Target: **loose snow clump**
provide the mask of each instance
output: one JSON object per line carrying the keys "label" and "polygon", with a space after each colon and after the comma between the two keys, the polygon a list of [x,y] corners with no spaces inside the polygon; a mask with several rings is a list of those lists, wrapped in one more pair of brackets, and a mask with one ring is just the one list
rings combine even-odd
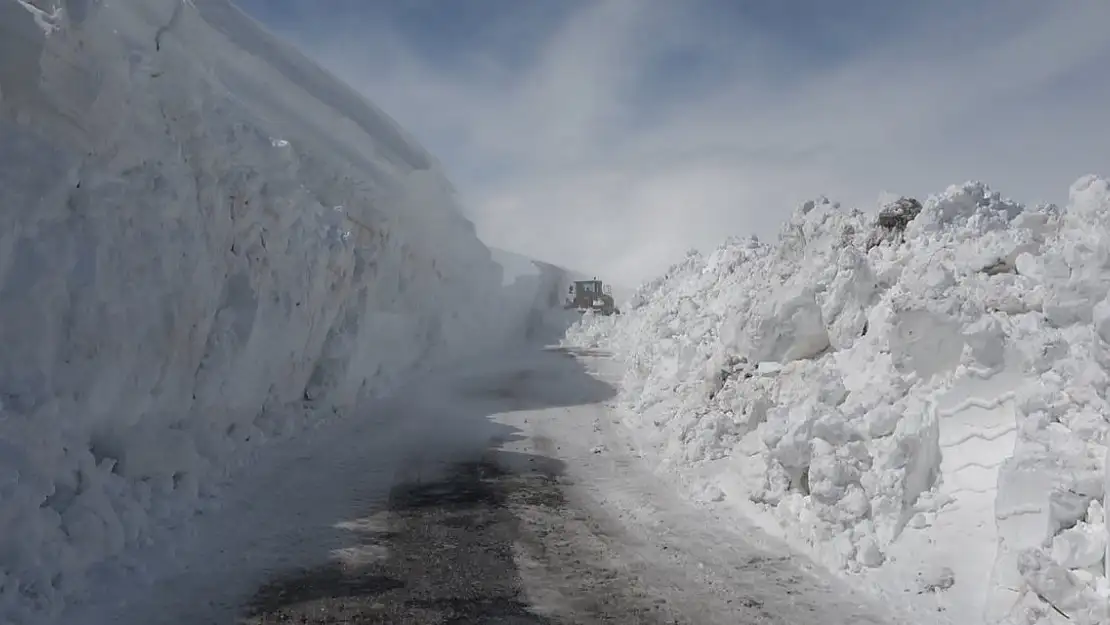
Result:
{"label": "loose snow clump", "polygon": [[868,572],[916,568],[914,575],[942,579],[921,593],[947,603],[962,622],[1038,623],[1038,614],[1067,614],[1071,622],[1108,623],[1105,499],[1110,351],[1110,182],[1090,175],[1072,185],[1068,206],[1023,207],[974,181],[951,187],[921,203],[906,197],[883,208],[876,219],[824,199],[805,203],[790,216],[773,244],[733,238],[707,256],[693,253],[635,293],[624,317],[583,319],[566,341],[610,349],[627,367],[620,394],[631,425],[654,435],[663,464],[674,469],[719,460],[750,500],[776,519],[788,536],[806,544],[829,565],[890,586],[889,575]]}

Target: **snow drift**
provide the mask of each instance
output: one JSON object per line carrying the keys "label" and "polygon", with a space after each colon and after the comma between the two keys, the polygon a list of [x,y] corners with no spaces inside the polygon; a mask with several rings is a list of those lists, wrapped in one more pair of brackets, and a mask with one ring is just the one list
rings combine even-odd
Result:
{"label": "snow drift", "polygon": [[1110,317],[1110,182],[1090,175],[1072,185],[1068,206],[1023,207],[975,182],[954,186],[922,203],[906,198],[884,208],[877,219],[821,198],[796,209],[773,244],[734,238],[706,256],[694,252],[633,295],[622,318],[587,318],[568,333],[569,343],[611,349],[627,367],[620,394],[628,423],[654,444],[664,466],[697,478],[698,494],[712,501],[726,498],[808,548],[827,564],[946,623],[1110,623],[1106,518]]}
{"label": "snow drift", "polygon": [[157,528],[182,522],[197,509],[212,505],[219,478],[252,447],[390,389],[415,369],[483,350],[525,327],[539,283],[502,287],[502,270],[459,211],[436,162],[380,111],[221,0],[0,0],[0,622],[19,623],[58,609],[93,567],[157,537]]}

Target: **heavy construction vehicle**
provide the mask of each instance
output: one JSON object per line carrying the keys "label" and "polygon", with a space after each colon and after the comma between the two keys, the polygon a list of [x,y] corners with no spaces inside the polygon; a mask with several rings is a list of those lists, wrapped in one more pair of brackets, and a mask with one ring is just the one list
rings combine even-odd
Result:
{"label": "heavy construction vehicle", "polygon": [[621,314],[615,305],[611,286],[603,285],[603,282],[595,277],[591,280],[582,280],[576,281],[567,289],[570,295],[563,308],[574,309],[581,313],[591,310],[599,314],[606,315]]}

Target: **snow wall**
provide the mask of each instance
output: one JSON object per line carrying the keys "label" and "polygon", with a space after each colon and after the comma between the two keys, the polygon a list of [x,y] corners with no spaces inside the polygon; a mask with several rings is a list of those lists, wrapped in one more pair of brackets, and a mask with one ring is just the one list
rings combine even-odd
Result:
{"label": "snow wall", "polygon": [[774,243],[734,239],[707,255],[694,253],[636,291],[623,317],[588,317],[567,334],[570,344],[611,349],[626,368],[620,395],[628,424],[660,462],[706,501],[724,501],[815,554],[821,561],[919,614],[922,622],[1108,623],[1106,496],[1110,374],[1110,182],[1090,175],[1072,185],[1068,206],[1023,207],[975,182],[954,186],[922,203],[907,199],[885,207],[876,218],[820,198],[795,210]]}
{"label": "snow wall", "polygon": [[514,302],[509,312],[510,318],[519,320],[512,334],[525,337],[529,342],[545,344],[558,344],[562,339],[569,328],[580,319],[580,314],[572,310],[564,310],[563,305],[567,296],[566,288],[573,280],[581,278],[563,268],[540,261],[532,261],[538,270],[535,274],[519,278],[508,287],[511,293],[510,302]]}
{"label": "snow wall", "polygon": [[550,265],[503,285],[503,270],[460,213],[436,162],[383,113],[222,0],[34,0],[0,0],[0,623],[24,623],[57,611],[91,570],[216,502],[214,485],[255,446],[338,414],[365,398],[382,394],[420,368],[455,360],[564,322],[531,309],[551,297],[544,289],[560,272]]}
{"label": "snow wall", "polygon": [[579,312],[566,310],[562,307],[569,297],[568,289],[574,281],[592,279],[587,274],[533,259],[511,252],[493,248],[494,259],[505,268],[504,286],[510,292],[508,317],[519,320],[511,332],[515,336],[523,336],[531,342],[550,344],[561,342],[567,330],[581,318]]}

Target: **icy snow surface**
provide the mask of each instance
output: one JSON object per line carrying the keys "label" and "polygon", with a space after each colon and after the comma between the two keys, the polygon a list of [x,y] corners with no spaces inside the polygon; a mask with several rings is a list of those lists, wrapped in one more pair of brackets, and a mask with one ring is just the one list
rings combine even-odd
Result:
{"label": "icy snow surface", "polygon": [[22,623],[59,611],[67,598],[81,593],[90,570],[124,558],[131,548],[149,544],[196,513],[216,507],[221,480],[265,441],[289,436],[393,388],[420,368],[463,358],[522,334],[539,334],[558,314],[533,307],[558,295],[562,277],[551,265],[503,284],[503,270],[460,213],[436,162],[372,105],[247,19],[225,0],[0,0],[0,623]]}
{"label": "icy snow surface", "polygon": [[1068,206],[1022,207],[976,182],[954,186],[920,204],[907,201],[885,208],[878,219],[821,198],[796,209],[773,244],[735,238],[705,257],[695,252],[634,294],[619,317],[587,317],[568,333],[568,344],[613,350],[626,367],[619,397],[629,425],[663,469],[680,473],[695,495],[707,502],[722,500],[813,552],[823,563],[896,602],[915,608],[926,623],[1110,623],[1106,518],[1110,310],[1110,182],[1087,175],[1072,185]]}

